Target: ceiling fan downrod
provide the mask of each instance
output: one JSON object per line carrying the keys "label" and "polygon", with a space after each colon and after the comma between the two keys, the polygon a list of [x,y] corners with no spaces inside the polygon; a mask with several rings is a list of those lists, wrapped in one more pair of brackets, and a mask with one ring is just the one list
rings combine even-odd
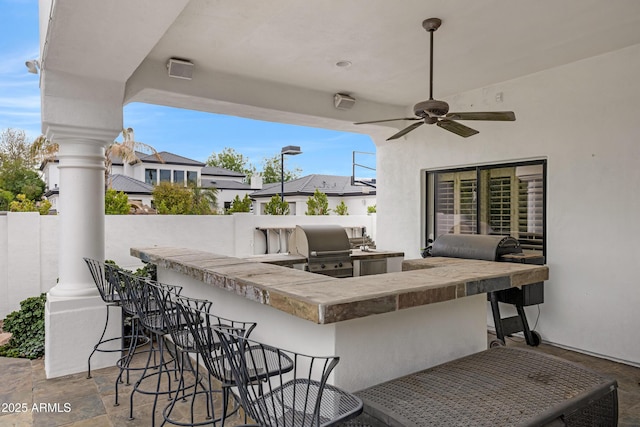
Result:
{"label": "ceiling fan downrod", "polygon": [[442,21],[438,18],[430,18],[423,21],[422,25],[424,29],[430,33],[430,51],[429,84],[429,100],[433,100],[433,61],[434,39],[434,33],[441,25]]}

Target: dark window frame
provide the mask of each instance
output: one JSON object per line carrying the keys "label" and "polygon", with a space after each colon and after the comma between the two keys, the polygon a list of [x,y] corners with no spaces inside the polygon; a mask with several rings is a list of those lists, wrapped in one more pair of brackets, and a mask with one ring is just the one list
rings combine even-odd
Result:
{"label": "dark window frame", "polygon": [[[171,182],[172,175],[172,171],[169,169],[160,169],[158,173],[158,176],[159,182]],[[165,175],[164,179],[163,175]]]}
{"label": "dark window frame", "polygon": [[150,168],[146,168],[145,171],[145,183],[152,185],[156,185],[158,182],[158,170],[156,169]]}
{"label": "dark window frame", "polygon": [[[481,176],[484,171],[489,171],[493,169],[512,168],[526,166],[542,166],[542,253],[546,260],[547,253],[547,159],[539,159],[533,160],[488,164],[455,168],[425,170],[425,180],[426,184],[424,205],[425,209],[425,226],[424,230],[425,234],[424,238],[425,242],[429,242],[429,234],[433,232],[434,238],[438,238],[436,231],[438,228],[436,209],[436,199],[438,196],[438,190],[435,180],[436,174],[456,173],[465,172],[475,172],[476,186],[476,211],[480,213],[482,196],[482,185],[478,185],[482,180]],[[482,230],[481,223],[481,215],[476,215],[475,234]],[[433,222],[430,221],[430,209],[433,204]],[[432,187],[434,191],[430,191]]]}
{"label": "dark window frame", "polygon": [[[185,185],[185,171],[183,170],[173,170],[173,181],[175,184],[179,184],[183,186]],[[182,179],[181,180],[179,179],[178,178],[179,175],[182,175]]]}
{"label": "dark window frame", "polygon": [[[198,184],[198,175],[197,171],[186,171],[186,181],[188,186],[191,185],[197,186]],[[195,175],[195,179],[190,179],[190,176],[192,176]]]}

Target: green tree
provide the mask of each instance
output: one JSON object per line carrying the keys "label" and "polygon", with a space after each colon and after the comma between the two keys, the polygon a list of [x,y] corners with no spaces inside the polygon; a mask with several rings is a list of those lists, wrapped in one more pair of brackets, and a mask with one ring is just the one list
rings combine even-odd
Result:
{"label": "green tree", "polygon": [[[262,175],[264,184],[281,182],[282,177],[281,164],[281,155],[275,155],[274,157],[263,159],[263,168]],[[286,182],[298,178],[302,172],[300,168],[290,169],[285,168],[284,173],[284,181]]]}
{"label": "green tree", "polygon": [[9,210],[9,206],[12,201],[14,200],[15,196],[11,192],[6,190],[0,189],[0,211],[5,211]]}
{"label": "green tree", "polygon": [[244,198],[241,200],[237,194],[232,202],[231,207],[227,210],[227,214],[246,212],[250,212],[251,208],[251,200],[247,194],[245,194]]}
{"label": "green tree", "polygon": [[217,189],[208,189],[185,187],[179,184],[166,182],[162,182],[155,186],[153,192],[154,203],[158,214],[183,215],[208,215],[216,213],[214,208],[217,202]]}
{"label": "green tree", "polygon": [[192,210],[192,214],[205,215],[213,214],[217,213],[217,198],[218,188],[206,188],[193,187],[192,190],[193,205]]}
{"label": "green tree", "polygon": [[18,194],[24,194],[27,199],[35,201],[40,199],[44,192],[46,183],[41,179],[36,171],[27,167],[19,160],[8,161],[3,163],[0,169],[0,189],[8,191],[12,193],[14,197]]}
{"label": "green tree", "polygon": [[328,198],[326,194],[316,189],[313,196],[310,196],[307,201],[307,208],[306,215],[329,215],[330,211],[328,207]]}
{"label": "green tree", "polygon": [[348,208],[344,201],[341,201],[340,204],[337,205],[335,209],[336,214],[339,215],[349,215],[348,212]]}
{"label": "green tree", "polygon": [[105,193],[105,214],[110,215],[124,215],[129,214],[130,210],[128,200],[128,196],[123,192],[118,192],[113,189],[108,189]]}
{"label": "green tree", "polygon": [[190,214],[192,210],[193,199],[191,190],[181,185],[167,182],[162,182],[155,186],[152,193],[156,209],[158,214],[183,215]]}
{"label": "green tree", "polygon": [[6,164],[10,164],[28,169],[33,169],[36,165],[31,143],[27,141],[25,131],[9,128],[0,133],[0,165],[3,169]]}
{"label": "green tree", "polygon": [[32,143],[30,148],[32,157],[34,160],[35,167],[39,165],[45,160],[53,159],[59,150],[59,145],[47,139],[42,134]]}
{"label": "green tree", "polygon": [[274,195],[271,199],[265,206],[264,213],[268,215],[289,215],[290,211],[289,203],[287,201],[283,201],[279,195]]}
{"label": "green tree", "polygon": [[15,199],[9,205],[9,210],[12,212],[38,212],[42,215],[47,215],[51,207],[51,203],[47,199],[37,203],[32,200],[28,199],[24,194],[18,194]]}
{"label": "green tree", "polygon": [[255,167],[249,163],[249,159],[243,155],[235,151],[233,148],[226,147],[219,153],[213,152],[206,161],[207,166],[219,167],[240,173],[245,174],[248,181],[255,172]]}

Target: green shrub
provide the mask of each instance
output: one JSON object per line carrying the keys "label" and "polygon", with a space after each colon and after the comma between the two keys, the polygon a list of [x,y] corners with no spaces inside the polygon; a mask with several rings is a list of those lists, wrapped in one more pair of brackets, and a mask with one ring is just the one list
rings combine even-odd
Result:
{"label": "green shrub", "polygon": [[113,189],[107,189],[105,195],[105,214],[110,215],[124,215],[129,214],[130,210],[127,193],[122,192],[118,192]]}
{"label": "green shrub", "polygon": [[289,215],[290,211],[289,203],[287,201],[283,201],[280,195],[274,195],[269,202],[265,205],[264,210],[265,215]]}
{"label": "green shrub", "polygon": [[252,202],[248,195],[249,194],[245,194],[244,198],[241,200],[237,194],[231,203],[231,207],[227,210],[227,214],[238,213],[247,213],[251,211],[251,206]]}
{"label": "green shrub", "polygon": [[348,215],[348,208],[344,201],[341,201],[340,204],[337,205],[335,209],[334,209],[337,215],[343,215],[341,216]]}
{"label": "green shrub", "polygon": [[324,193],[319,190],[320,189],[315,189],[314,195],[309,197],[307,201],[307,208],[306,215],[329,215],[331,210],[328,206],[328,196]]}
{"label": "green shrub", "polygon": [[20,303],[21,309],[10,313],[4,321],[3,329],[13,334],[8,344],[0,347],[0,356],[9,357],[18,357],[22,358],[35,359],[44,355],[45,343],[45,325],[44,314],[46,299],[46,294],[39,295],[41,296],[28,298]]}
{"label": "green shrub", "polygon": [[9,206],[9,210],[13,212],[38,212],[42,215],[47,215],[51,207],[51,203],[47,200],[43,200],[39,202],[29,199],[23,194],[18,194],[13,201],[10,202]]}

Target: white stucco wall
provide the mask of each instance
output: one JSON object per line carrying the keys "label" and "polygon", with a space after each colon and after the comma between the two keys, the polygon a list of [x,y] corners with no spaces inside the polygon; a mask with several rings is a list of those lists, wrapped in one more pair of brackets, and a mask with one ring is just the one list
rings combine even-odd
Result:
{"label": "white stucco wall", "polygon": [[[244,321],[254,321],[258,323],[250,338],[279,347],[307,354],[325,356],[337,354],[341,357],[328,382],[349,391],[355,391],[460,357],[486,349],[485,324],[477,321],[484,316],[484,295],[477,295],[452,301],[428,305],[331,324],[316,324],[194,279],[171,270],[159,268],[158,275],[159,280],[168,283],[179,283],[183,288],[182,295],[211,300],[218,316]],[[381,352],[381,341],[385,347]]]}
{"label": "white stucco wall", "polygon": [[[628,48],[450,98],[451,111],[498,110],[514,110],[517,117],[516,123],[467,122],[481,133],[465,139],[438,128],[425,126],[409,134],[402,144],[377,141],[378,201],[378,245],[399,247],[410,258],[419,256],[418,251],[424,243],[425,170],[439,168],[543,158],[548,159],[547,192],[547,258],[551,276],[545,287],[545,303],[540,306],[541,313],[537,328],[544,340],[611,358],[640,364],[640,342],[637,338],[638,317],[637,309],[640,305],[636,267],[640,259],[636,239],[640,234],[640,192],[636,189],[640,179],[640,145],[637,140],[640,133],[640,86],[636,83],[640,70],[640,45]],[[528,309],[530,320],[536,321],[537,308]],[[409,197],[400,197],[393,191],[401,187]],[[497,92],[503,93],[503,102],[496,103]]]}
{"label": "white stucco wall", "polygon": [[[258,216],[250,214],[207,216],[133,215],[106,215],[105,220],[105,258],[113,260],[122,267],[134,269],[141,265],[140,260],[130,256],[130,247],[163,246],[181,246],[203,250],[230,256],[249,256],[265,253],[266,243],[264,234],[255,228],[260,227],[293,227],[297,224],[314,224],[325,223],[338,224],[348,227],[365,227],[369,230],[374,230],[375,217],[368,216],[322,217],[290,217]],[[0,215],[0,319],[18,308],[23,299],[48,291],[55,285],[58,276],[59,238],[59,216],[41,216],[36,213],[9,213]],[[272,241],[272,248],[276,247]]]}

